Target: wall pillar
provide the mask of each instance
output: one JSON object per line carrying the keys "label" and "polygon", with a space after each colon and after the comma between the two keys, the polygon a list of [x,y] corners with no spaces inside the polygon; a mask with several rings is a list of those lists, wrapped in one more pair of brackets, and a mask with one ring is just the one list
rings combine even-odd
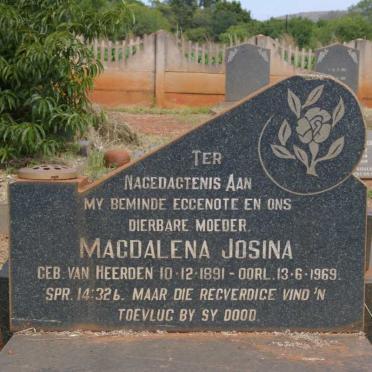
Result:
{"label": "wall pillar", "polygon": [[167,33],[162,30],[157,32],[155,36],[155,99],[157,107],[165,107],[165,80],[166,58],[166,45]]}

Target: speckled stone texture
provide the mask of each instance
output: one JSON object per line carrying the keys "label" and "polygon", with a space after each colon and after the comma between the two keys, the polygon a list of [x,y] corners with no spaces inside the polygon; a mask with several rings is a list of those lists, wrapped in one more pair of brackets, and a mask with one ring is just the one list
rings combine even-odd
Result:
{"label": "speckled stone texture", "polygon": [[0,270],[0,349],[5,343],[9,337],[9,282],[8,267],[8,263],[5,263]]}
{"label": "speckled stone texture", "polygon": [[269,84],[270,66],[270,50],[253,45],[247,44],[243,44],[236,47],[229,48],[226,52],[226,101],[229,102],[240,100],[252,93],[268,84]]}
{"label": "speckled stone texture", "polygon": [[[358,331],[363,329],[364,269],[366,214],[366,187],[351,174],[364,150],[365,130],[361,111],[352,93],[333,79],[313,77],[293,77],[275,85],[217,117],[165,147],[82,192],[78,191],[76,184],[62,183],[18,182],[10,185],[11,237],[11,286],[12,300],[11,323],[13,331],[33,327],[40,329],[136,329],[177,331],[234,330],[265,330]],[[128,220],[141,219],[186,219],[188,231],[162,232],[129,232]],[[95,279],[100,265],[123,268],[143,267],[152,270],[153,279]],[[165,198],[164,210],[116,210],[111,208],[111,198]],[[240,219],[246,222],[245,229],[235,232],[210,232],[196,231],[195,219]],[[174,198],[227,199],[227,208],[208,210],[174,210]],[[195,164],[193,150],[221,153],[220,164]],[[37,279],[38,266],[59,266],[61,275],[59,279]],[[141,257],[117,257],[117,244],[120,256],[131,251],[124,246],[139,240],[143,246]],[[68,279],[68,267],[89,267],[89,279]],[[153,188],[128,189],[128,176],[140,177],[140,183],[153,181]],[[70,291],[64,300],[60,297],[47,301],[47,289],[66,288]],[[133,300],[134,288],[152,289],[151,299]],[[174,299],[174,289],[191,288],[190,300]],[[196,244],[198,258],[185,258],[184,243]],[[200,298],[202,290],[224,289],[220,297]],[[207,189],[200,187],[200,177],[212,177],[213,185]],[[160,277],[161,267],[169,267],[174,275],[168,280]],[[95,198],[102,201],[101,210],[84,208]],[[180,177],[179,188],[171,189],[169,185],[170,177]],[[279,253],[265,254],[264,245],[274,244]],[[243,207],[246,200],[256,198],[255,207],[253,211]],[[139,308],[137,320],[126,319],[125,314]],[[229,239],[239,248],[233,250],[235,257],[229,258]],[[109,288],[106,300],[100,300],[100,288]],[[208,247],[209,257],[199,255],[204,242]],[[186,177],[195,177],[195,184],[186,189]],[[88,290],[87,298],[78,300],[79,289]],[[218,269],[212,278],[208,277],[205,267]],[[242,291],[259,293],[259,297],[247,298]],[[156,289],[166,291],[165,298],[154,295]],[[242,278],[247,271],[257,273],[253,278]],[[158,258],[172,255],[171,246],[178,248],[173,258]],[[167,311],[171,318],[159,320],[163,311]],[[82,240],[94,257],[88,258]],[[232,309],[240,319],[229,319]],[[234,289],[243,300],[230,296]],[[168,185],[159,188],[160,176]],[[228,182],[232,174],[236,191]],[[190,268],[191,276],[185,276],[185,268]],[[231,198],[237,199],[235,207],[231,207]],[[98,242],[100,238],[101,254],[98,258]],[[154,242],[155,249],[148,248],[149,242]],[[295,289],[299,298],[290,296]],[[273,296],[268,300],[267,293],[270,289]],[[115,300],[114,289],[120,298]],[[183,311],[189,314],[182,319]]]}
{"label": "speckled stone texture", "polygon": [[336,44],[316,50],[316,63],[315,70],[318,72],[330,75],[335,77],[350,87],[355,92],[357,92],[359,84],[359,50],[339,44]]}
{"label": "speckled stone texture", "polygon": [[372,130],[367,130],[367,137],[366,148],[361,161],[360,162],[354,173],[354,175],[360,178],[365,179],[372,179]]}

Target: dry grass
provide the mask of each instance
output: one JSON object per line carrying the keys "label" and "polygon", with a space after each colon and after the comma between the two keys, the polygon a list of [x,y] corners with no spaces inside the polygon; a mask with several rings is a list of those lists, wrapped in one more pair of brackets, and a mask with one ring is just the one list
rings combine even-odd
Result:
{"label": "dry grass", "polygon": [[105,149],[110,148],[114,146],[121,145],[140,145],[140,140],[138,135],[128,124],[124,122],[120,122],[117,118],[111,115],[111,116],[102,122],[98,129],[91,127],[87,134],[87,138],[92,144],[94,148],[99,149]]}
{"label": "dry grass", "polygon": [[367,108],[365,107],[363,111],[364,111],[364,115],[367,127],[367,128],[372,130],[372,108]]}
{"label": "dry grass", "polygon": [[0,270],[2,266],[8,259],[9,251],[9,240],[7,236],[0,234]]}

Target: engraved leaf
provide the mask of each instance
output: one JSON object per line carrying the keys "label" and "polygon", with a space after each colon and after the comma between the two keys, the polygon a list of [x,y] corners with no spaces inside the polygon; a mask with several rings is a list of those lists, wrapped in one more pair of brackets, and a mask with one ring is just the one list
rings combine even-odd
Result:
{"label": "engraved leaf", "polygon": [[287,142],[287,141],[291,135],[292,131],[288,122],[286,121],[288,120],[284,120],[279,130],[278,137],[280,142],[282,146],[285,146]]}
{"label": "engraved leaf", "polygon": [[310,106],[314,104],[318,101],[322,94],[323,93],[324,85],[321,85],[312,90],[303,106],[303,108]]}
{"label": "engraved leaf", "polygon": [[298,147],[294,145],[293,147],[295,155],[299,161],[300,160],[307,168],[308,166],[308,156],[306,152]]}
{"label": "engraved leaf", "polygon": [[297,117],[299,119],[301,115],[301,103],[299,98],[289,89],[288,90],[288,102],[289,106],[292,111]]}
{"label": "engraved leaf", "polygon": [[344,137],[341,137],[335,141],[330,147],[328,152],[327,155],[322,158],[321,157],[321,161],[333,159],[337,157],[342,151],[344,147]]}
{"label": "engraved leaf", "polygon": [[295,158],[289,151],[289,150],[282,146],[278,145],[271,145],[272,150],[275,155],[280,158],[287,159],[295,159]]}
{"label": "engraved leaf", "polygon": [[316,142],[311,142],[309,145],[310,152],[312,156],[313,159],[315,159],[319,151],[319,144],[315,143]]}
{"label": "engraved leaf", "polygon": [[341,120],[345,113],[345,108],[344,103],[341,97],[340,96],[340,100],[338,104],[333,112],[333,122],[332,127],[335,127],[337,123]]}

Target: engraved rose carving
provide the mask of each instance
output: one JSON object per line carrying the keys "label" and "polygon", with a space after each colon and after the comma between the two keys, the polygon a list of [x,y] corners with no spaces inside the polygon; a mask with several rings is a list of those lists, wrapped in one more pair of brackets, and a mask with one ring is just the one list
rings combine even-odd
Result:
{"label": "engraved rose carving", "polygon": [[307,144],[313,141],[319,144],[323,142],[328,138],[331,131],[331,126],[330,122],[331,116],[328,112],[317,107],[309,109],[305,114],[304,117],[299,120],[296,130],[302,143]]}
{"label": "engraved rose carving", "polygon": [[[309,95],[304,104],[302,104],[299,98],[288,88],[288,105],[292,112],[296,115],[297,121],[296,131],[298,138],[303,145],[308,145],[307,149],[301,148],[295,145],[292,146],[293,153],[287,146],[288,139],[292,136],[292,129],[288,120],[284,120],[279,130],[278,135],[279,144],[272,144],[271,148],[273,152],[278,158],[296,160],[300,161],[306,167],[307,175],[318,177],[316,170],[317,164],[324,161],[333,159],[340,155],[344,147],[344,137],[340,137],[331,144],[326,155],[319,157],[320,145],[328,139],[332,131],[345,114],[345,108],[341,96],[339,102],[333,111],[332,115],[327,111],[319,107],[307,108],[315,105],[323,93],[324,85],[321,85],[312,90]],[[302,113],[306,108],[306,113]]]}

